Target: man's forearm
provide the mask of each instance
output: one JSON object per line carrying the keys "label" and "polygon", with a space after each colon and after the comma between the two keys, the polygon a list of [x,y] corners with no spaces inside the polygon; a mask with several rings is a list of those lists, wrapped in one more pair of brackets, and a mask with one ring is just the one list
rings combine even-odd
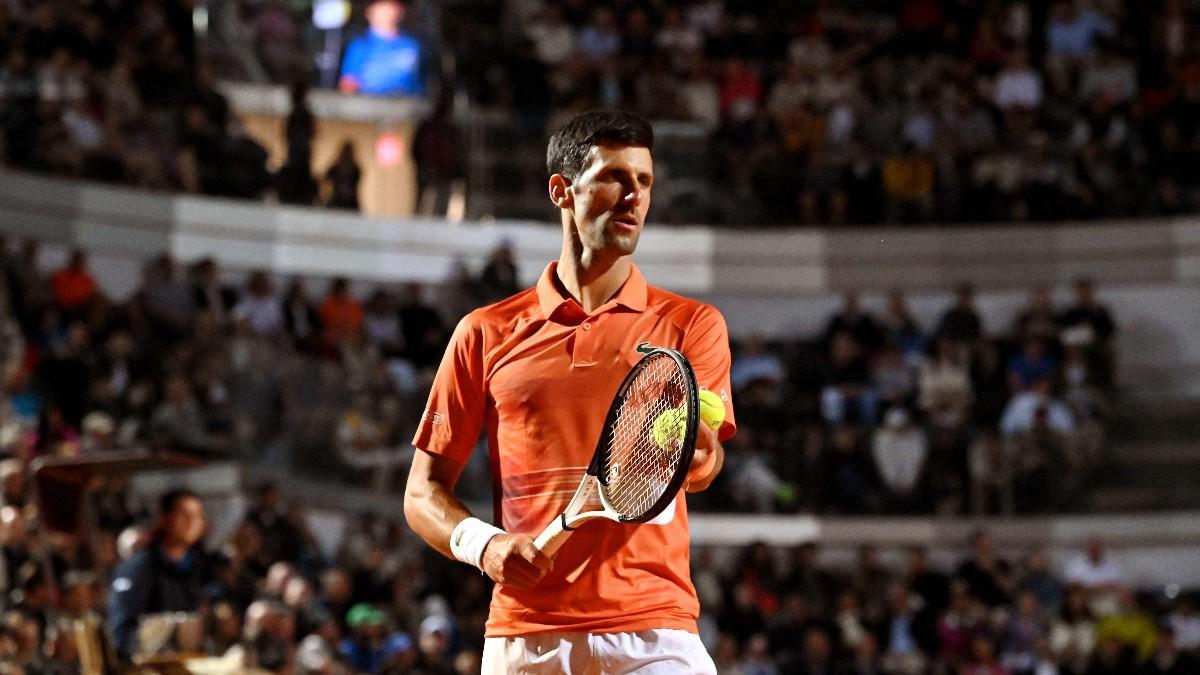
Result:
{"label": "man's forearm", "polygon": [[457,524],[472,514],[448,488],[436,481],[426,481],[415,486],[410,482],[405,494],[404,511],[410,528],[430,545],[447,557],[454,558],[450,546],[450,538]]}

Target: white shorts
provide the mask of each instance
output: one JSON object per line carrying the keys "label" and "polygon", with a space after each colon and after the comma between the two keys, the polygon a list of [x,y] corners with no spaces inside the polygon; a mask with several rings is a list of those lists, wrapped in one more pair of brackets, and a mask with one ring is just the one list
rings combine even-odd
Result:
{"label": "white shorts", "polygon": [[486,637],[482,658],[482,675],[530,674],[579,675],[716,675],[716,667],[697,634],[677,629],[654,629],[645,631],[595,634],[574,632],[542,633],[519,637]]}

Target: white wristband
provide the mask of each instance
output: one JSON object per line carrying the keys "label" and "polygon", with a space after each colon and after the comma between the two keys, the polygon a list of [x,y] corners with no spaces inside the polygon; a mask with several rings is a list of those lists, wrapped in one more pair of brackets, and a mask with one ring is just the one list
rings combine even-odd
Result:
{"label": "white wristband", "polygon": [[506,534],[503,530],[472,516],[460,521],[453,531],[450,540],[450,547],[455,559],[473,565],[482,571],[481,558],[484,550],[492,538],[499,534]]}

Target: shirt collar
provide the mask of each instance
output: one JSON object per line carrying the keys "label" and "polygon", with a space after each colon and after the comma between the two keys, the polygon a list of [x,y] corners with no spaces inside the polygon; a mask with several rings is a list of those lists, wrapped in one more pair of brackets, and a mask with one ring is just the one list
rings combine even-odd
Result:
{"label": "shirt collar", "polygon": [[[540,308],[545,318],[550,319],[564,304],[577,304],[574,299],[560,291],[555,279],[557,261],[551,261],[537,281],[536,290]],[[621,305],[636,312],[644,312],[647,306],[648,287],[645,279],[636,265],[631,264],[630,275],[617,294],[608,304]]]}

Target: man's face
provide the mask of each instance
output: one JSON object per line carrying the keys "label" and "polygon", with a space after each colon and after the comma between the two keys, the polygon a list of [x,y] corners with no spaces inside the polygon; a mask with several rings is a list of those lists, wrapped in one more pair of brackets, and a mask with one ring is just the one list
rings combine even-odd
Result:
{"label": "man's face", "polygon": [[177,502],[174,509],[167,515],[167,531],[171,538],[191,546],[200,540],[203,536],[207,527],[207,521],[203,506],[199,499],[192,497],[184,497]]}
{"label": "man's face", "polygon": [[369,25],[377,30],[395,31],[404,14],[404,7],[400,2],[389,0],[380,0],[370,4],[365,12]]}
{"label": "man's face", "polygon": [[616,251],[625,256],[634,252],[650,206],[653,181],[653,161],[649,149],[642,147],[610,145],[593,146],[590,156],[592,160],[575,181],[567,187],[565,208],[570,210],[578,237],[585,247],[596,250]]}

